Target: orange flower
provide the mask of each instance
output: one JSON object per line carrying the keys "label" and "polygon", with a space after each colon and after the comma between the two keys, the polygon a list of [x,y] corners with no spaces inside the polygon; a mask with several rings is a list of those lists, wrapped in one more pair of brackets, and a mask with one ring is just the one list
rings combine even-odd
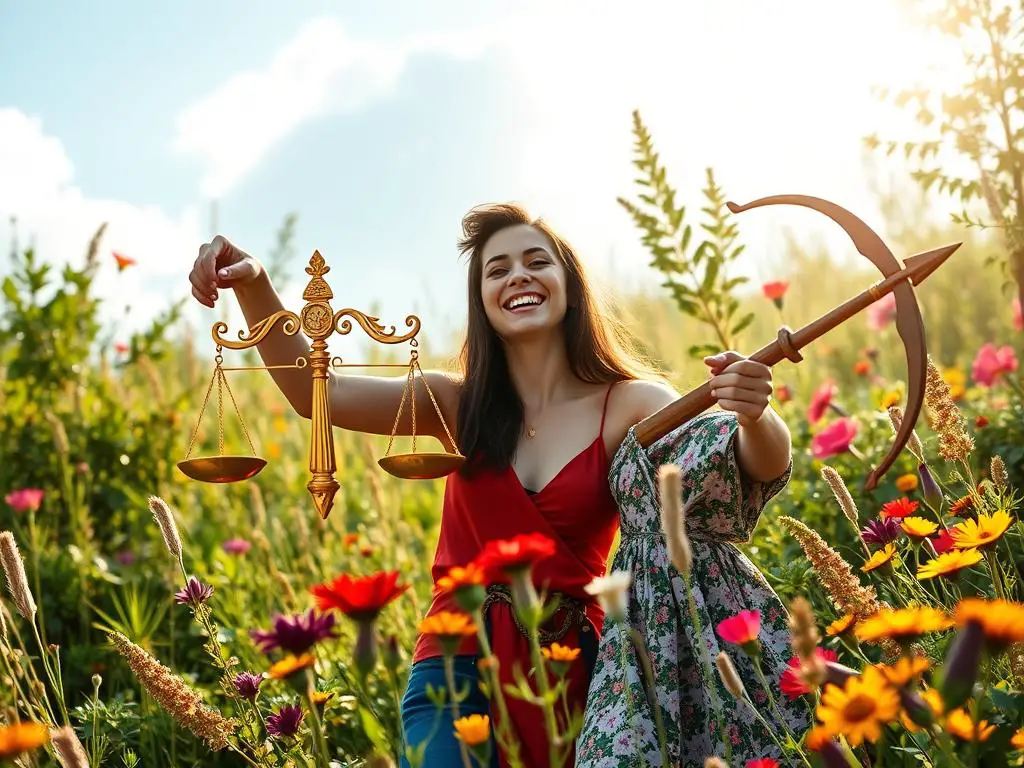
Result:
{"label": "orange flower", "polygon": [[485,580],[485,572],[475,563],[471,563],[464,567],[452,566],[446,575],[438,579],[437,584],[438,589],[445,592],[454,591],[462,587],[483,585]]}
{"label": "orange flower", "polygon": [[889,563],[896,554],[895,544],[889,543],[883,549],[874,552],[861,568],[862,572],[869,572],[879,568]]}
{"label": "orange flower", "polygon": [[118,272],[122,272],[124,269],[137,263],[135,259],[121,254],[113,250],[112,254],[117,264]]}
{"label": "orange flower", "polygon": [[896,489],[903,493],[909,493],[917,489],[918,485],[918,476],[913,473],[908,473],[898,477],[895,482]]}
{"label": "orange flower", "polygon": [[541,649],[542,655],[547,659],[557,661],[570,662],[575,660],[581,653],[581,648],[573,648],[553,642],[550,647],[545,647]]}
{"label": "orange flower", "polygon": [[456,612],[440,611],[426,617],[420,622],[419,629],[420,633],[436,635],[440,638],[469,636],[476,633],[476,627],[468,614]]}
{"label": "orange flower", "polygon": [[852,627],[855,622],[855,616],[848,613],[829,624],[826,628],[826,635],[833,636],[842,635]]}
{"label": "orange flower", "polygon": [[954,517],[966,517],[965,513],[974,509],[974,503],[973,499],[970,495],[966,495],[953,502],[950,509],[950,515]]}
{"label": "orange flower", "polygon": [[859,623],[855,631],[856,638],[862,642],[872,642],[885,638],[889,638],[901,642],[909,642],[922,635],[945,630],[954,625],[953,620],[939,609],[928,606],[915,606],[901,609],[882,609]]}
{"label": "orange flower", "polygon": [[473,714],[461,718],[453,722],[457,738],[469,747],[479,746],[487,742],[490,736],[490,724],[488,715]]}
{"label": "orange flower", "polygon": [[44,724],[26,722],[6,727],[0,726],[0,758],[12,758],[24,752],[36,749],[46,743],[49,739],[49,732]]}
{"label": "orange flower", "polygon": [[914,656],[901,656],[894,665],[880,664],[876,665],[890,684],[900,687],[908,685],[930,668],[930,661],[924,656],[912,655]]}
{"label": "orange flower", "polygon": [[440,611],[426,617],[419,623],[419,631],[423,634],[433,635],[437,637],[446,655],[455,655],[463,639],[476,634],[477,628],[468,614],[458,612]]}
{"label": "orange flower", "polygon": [[299,656],[290,655],[272,665],[267,674],[272,678],[281,680],[286,679],[303,670],[313,666],[315,663],[315,657],[311,654],[306,653]]}
{"label": "orange flower", "polygon": [[[991,725],[986,719],[976,723],[972,720],[970,715],[965,709],[959,708],[949,712],[946,716],[944,725],[947,732],[964,741],[976,741],[983,742],[987,740],[996,729],[996,725]],[[977,730],[977,739],[974,731]]]}
{"label": "orange flower", "polygon": [[869,361],[865,360],[858,360],[853,367],[853,372],[859,376],[866,376],[870,371],[871,365]]}
{"label": "orange flower", "polygon": [[984,634],[989,645],[1000,650],[1013,643],[1024,642],[1024,604],[998,599],[965,598],[958,603],[954,615],[957,624],[962,627],[969,622],[975,622],[981,625]]}
{"label": "orange flower", "polygon": [[395,570],[390,572],[379,572],[366,577],[354,578],[348,574],[343,574],[332,582],[315,585],[310,591],[317,599],[317,604],[321,611],[336,609],[357,621],[373,621],[386,605],[398,597],[408,588],[409,584],[398,584],[399,573]]}
{"label": "orange flower", "polygon": [[919,503],[902,496],[901,498],[887,502],[882,505],[882,516],[884,520],[886,517],[893,518],[903,518],[913,514],[917,510]]}

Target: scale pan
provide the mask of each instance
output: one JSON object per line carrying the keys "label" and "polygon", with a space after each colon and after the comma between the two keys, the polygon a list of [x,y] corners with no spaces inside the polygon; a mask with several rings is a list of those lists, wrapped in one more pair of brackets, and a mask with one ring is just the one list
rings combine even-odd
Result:
{"label": "scale pan", "polygon": [[459,469],[465,463],[465,457],[457,453],[409,453],[387,456],[379,459],[378,463],[385,471],[394,476],[403,479],[435,479],[446,476]]}
{"label": "scale pan", "polygon": [[221,456],[199,457],[178,462],[177,466],[181,472],[193,480],[210,483],[230,483],[246,480],[258,474],[267,464],[267,460],[254,456],[236,456],[227,455]]}

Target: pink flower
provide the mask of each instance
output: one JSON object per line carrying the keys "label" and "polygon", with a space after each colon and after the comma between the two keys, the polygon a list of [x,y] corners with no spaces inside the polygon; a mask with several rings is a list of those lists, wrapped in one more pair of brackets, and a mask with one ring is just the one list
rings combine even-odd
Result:
{"label": "pink flower", "polygon": [[991,387],[1003,374],[1018,370],[1018,362],[1013,350],[1009,345],[1005,345],[997,350],[993,343],[987,343],[979,349],[972,366],[972,378],[982,386]]}
{"label": "pink flower", "polygon": [[812,453],[815,458],[822,460],[847,451],[858,432],[858,424],[854,419],[847,417],[841,417],[813,437],[812,442]]}
{"label": "pink flower", "polygon": [[836,393],[836,387],[833,380],[829,379],[817,388],[813,394],[807,414],[808,421],[813,424],[820,420],[828,409],[832,400]]}
{"label": "pink flower", "polygon": [[5,501],[14,511],[18,512],[35,511],[39,509],[44,496],[44,490],[33,488],[25,488],[10,492],[5,497]]}
{"label": "pink flower", "polygon": [[249,551],[251,547],[251,543],[244,539],[238,538],[234,538],[224,541],[222,544],[223,551],[229,554],[239,555],[244,554]]}
{"label": "pink flower", "polygon": [[1014,298],[1012,305],[1013,319],[1013,326],[1016,331],[1024,331],[1024,314],[1022,314],[1022,309],[1019,296]]}
{"label": "pink flower", "polygon": [[778,768],[779,764],[777,761],[771,758],[762,758],[754,760],[747,761],[746,768]]}
{"label": "pink flower", "polygon": [[[791,702],[802,696],[812,692],[800,675],[801,659],[794,655],[788,662],[787,668],[782,673],[779,681],[781,690]],[[838,657],[836,651],[817,647],[813,650],[816,656],[824,661],[837,661]]]}
{"label": "pink flower", "polygon": [[761,615],[759,610],[745,610],[720,622],[717,628],[718,634],[724,641],[742,646],[757,640],[760,630],[760,623]]}
{"label": "pink flower", "polygon": [[867,315],[867,320],[869,328],[874,331],[881,331],[893,321],[896,315],[896,298],[893,293],[889,293],[869,306],[866,311]]}

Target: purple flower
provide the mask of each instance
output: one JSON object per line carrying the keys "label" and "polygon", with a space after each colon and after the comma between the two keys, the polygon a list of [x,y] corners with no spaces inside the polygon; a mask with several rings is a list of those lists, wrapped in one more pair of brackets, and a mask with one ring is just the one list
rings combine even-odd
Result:
{"label": "purple flower", "polygon": [[306,652],[320,641],[337,636],[334,631],[335,619],[334,614],[316,615],[314,609],[310,609],[306,615],[298,614],[289,618],[275,614],[273,621],[273,630],[251,630],[250,635],[262,652],[267,653],[278,648],[295,655],[300,655]]}
{"label": "purple flower", "polygon": [[282,707],[277,713],[269,715],[266,720],[267,732],[273,737],[293,736],[297,733],[304,714],[300,705],[288,705]]}
{"label": "purple flower", "polygon": [[212,586],[202,584],[199,580],[194,577],[190,577],[185,588],[174,595],[176,603],[181,604],[185,604],[198,605],[207,602],[215,590]]}
{"label": "purple flower", "polygon": [[122,550],[114,554],[114,558],[117,563],[124,566],[129,566],[135,563],[136,559],[136,555],[134,551],[130,550]]}
{"label": "purple flower", "polygon": [[898,518],[889,517],[884,520],[871,520],[864,529],[861,530],[861,537],[865,542],[874,544],[883,545],[891,542],[897,539],[901,532],[901,520]]}
{"label": "purple flower", "polygon": [[243,672],[238,674],[233,678],[232,682],[239,695],[248,700],[252,701],[257,697],[260,686],[264,678],[264,675],[257,675],[247,672]]}
{"label": "purple flower", "polygon": [[222,545],[224,552],[235,555],[239,555],[247,553],[251,547],[251,543],[245,539],[239,538],[233,538],[223,542]]}

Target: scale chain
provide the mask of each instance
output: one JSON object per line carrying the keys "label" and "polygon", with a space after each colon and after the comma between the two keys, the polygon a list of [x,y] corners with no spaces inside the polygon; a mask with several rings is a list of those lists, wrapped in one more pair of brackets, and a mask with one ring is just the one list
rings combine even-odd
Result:
{"label": "scale chain", "polygon": [[185,459],[190,458],[195,446],[202,420],[202,416],[206,408],[215,383],[217,384],[218,402],[218,455],[224,455],[225,436],[224,431],[224,409],[223,394],[226,389],[239,422],[251,452],[255,455],[256,451],[245,421],[242,416],[227,379],[222,365],[223,359],[221,352],[222,348],[218,345],[215,361],[215,372],[211,378],[200,409],[200,415],[191,436]]}

